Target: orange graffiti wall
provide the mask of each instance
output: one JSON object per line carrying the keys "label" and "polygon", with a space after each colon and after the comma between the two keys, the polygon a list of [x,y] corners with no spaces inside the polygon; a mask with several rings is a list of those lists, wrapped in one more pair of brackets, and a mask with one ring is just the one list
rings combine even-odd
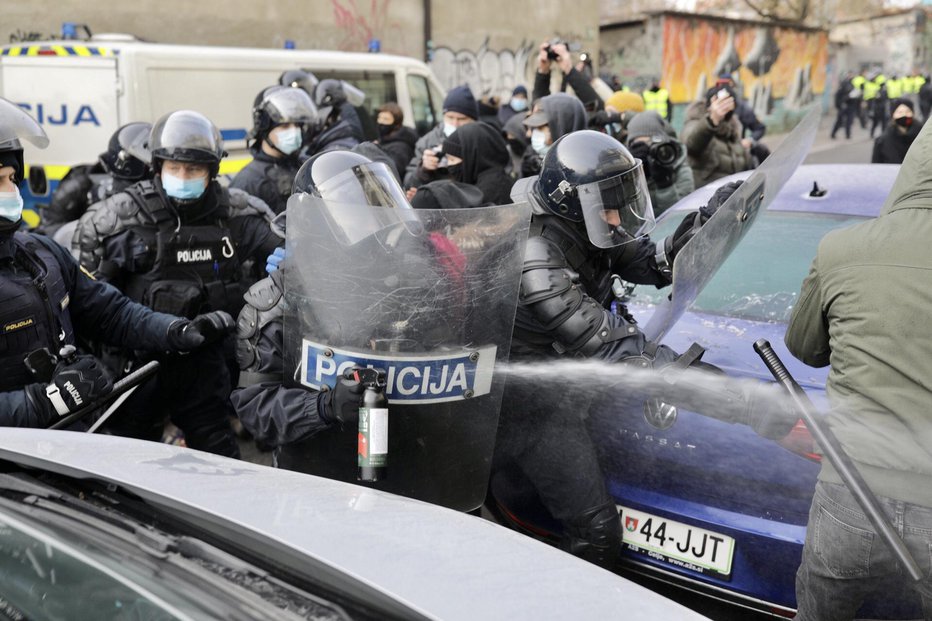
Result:
{"label": "orange graffiti wall", "polygon": [[[713,73],[719,57],[728,44],[729,29],[734,29],[734,46],[741,60],[751,52],[759,26],[668,16],[664,18],[663,37],[663,84],[670,92],[673,103],[686,103],[693,100],[701,76],[705,74],[707,84],[713,85],[716,77]],[[783,28],[773,28],[773,34],[780,51],[769,72],[762,76],[756,76],[744,65],[739,70],[739,77],[747,92],[758,81],[771,85],[773,98],[782,98],[786,96],[797,70],[811,64],[811,85],[814,93],[823,93],[825,86],[825,70],[828,52],[828,33],[817,31],[800,31]]]}

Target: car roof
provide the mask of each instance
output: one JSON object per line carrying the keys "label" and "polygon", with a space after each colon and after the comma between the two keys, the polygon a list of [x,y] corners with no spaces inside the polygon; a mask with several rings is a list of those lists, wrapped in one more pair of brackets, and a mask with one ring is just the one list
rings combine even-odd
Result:
{"label": "car roof", "polygon": [[170,445],[111,436],[59,431],[6,428],[0,436],[0,459],[77,478],[100,480],[121,486],[146,500],[207,526],[212,532],[245,541],[259,540],[276,560],[300,555],[305,569],[349,592],[364,593],[406,618],[468,619],[479,618],[537,619],[544,618],[604,618],[624,611],[627,619],[704,619],[700,615],[609,572],[549,546],[478,517],[364,487],[235,460]]}
{"label": "car roof", "polygon": [[[888,194],[899,171],[899,165],[887,164],[810,164],[799,166],[767,210],[771,211],[827,213],[836,215],[873,217],[877,216]],[[718,180],[700,188],[681,200],[668,211],[673,212],[692,211],[705,204],[717,188],[726,183],[747,178],[753,171],[745,171]],[[809,196],[814,183],[827,193],[817,198]]]}

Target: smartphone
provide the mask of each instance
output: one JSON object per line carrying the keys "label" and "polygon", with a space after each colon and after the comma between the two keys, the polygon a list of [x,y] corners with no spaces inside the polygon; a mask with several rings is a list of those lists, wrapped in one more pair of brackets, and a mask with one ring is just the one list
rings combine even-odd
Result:
{"label": "smartphone", "polygon": [[729,96],[728,90],[722,89],[721,90],[717,92],[716,97],[720,100],[725,98]]}

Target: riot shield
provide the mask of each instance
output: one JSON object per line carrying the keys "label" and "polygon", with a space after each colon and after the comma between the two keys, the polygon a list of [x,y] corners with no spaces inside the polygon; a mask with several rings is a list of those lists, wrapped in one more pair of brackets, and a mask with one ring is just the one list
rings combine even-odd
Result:
{"label": "riot shield", "polygon": [[34,119],[20,107],[6,99],[0,97],[0,147],[5,143],[10,143],[15,140],[26,140],[39,148],[46,148],[49,141],[44,131]]}
{"label": "riot shield", "polygon": [[693,302],[754,223],[759,213],[770,204],[805,157],[812,145],[819,124],[820,112],[813,108],[782,143],[747,179],[702,227],[677,255],[674,262],[672,292],[668,299],[658,306],[644,329],[646,336],[654,342],[659,342]]}
{"label": "riot shield", "polygon": [[[302,193],[291,197],[287,209],[287,257],[284,262],[285,316],[285,382],[315,390],[331,388],[345,369],[355,365],[385,370],[389,405],[387,478],[365,485],[463,511],[476,509],[484,501],[496,434],[504,379],[495,369],[497,363],[507,362],[530,215],[528,204],[466,209],[419,210],[338,204]],[[331,478],[357,483],[357,429],[333,427],[302,443],[302,470]]]}

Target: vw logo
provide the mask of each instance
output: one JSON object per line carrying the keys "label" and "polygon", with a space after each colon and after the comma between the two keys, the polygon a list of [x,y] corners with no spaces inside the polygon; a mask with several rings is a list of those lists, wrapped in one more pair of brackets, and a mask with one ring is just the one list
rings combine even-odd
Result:
{"label": "vw logo", "polygon": [[658,399],[650,399],[645,402],[644,415],[647,422],[653,427],[659,430],[666,430],[673,426],[676,420],[678,412],[676,407],[668,404]]}

